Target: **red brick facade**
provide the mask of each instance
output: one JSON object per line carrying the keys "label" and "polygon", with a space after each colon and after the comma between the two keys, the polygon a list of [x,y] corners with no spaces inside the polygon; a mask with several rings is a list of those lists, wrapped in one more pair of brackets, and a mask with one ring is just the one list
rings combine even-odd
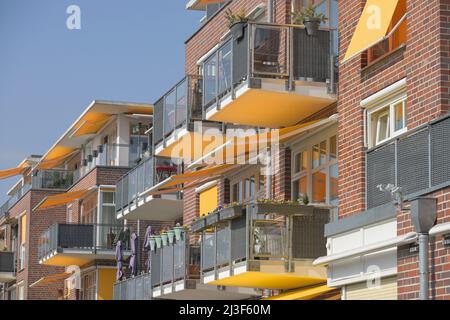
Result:
{"label": "red brick facade", "polygon": [[[364,53],[340,65],[338,110],[340,115],[339,128],[339,178],[340,218],[352,215],[365,210],[365,160],[363,110],[359,104],[363,99],[406,77],[407,81],[407,125],[409,130],[435,119],[449,111],[449,44],[448,31],[450,1],[444,0],[421,1],[417,0],[407,0],[407,44],[372,65],[362,68],[365,58]],[[450,264],[448,250],[442,248],[441,237],[431,244],[430,255],[433,281],[430,289],[432,298],[450,298]],[[418,299],[418,273],[417,254],[409,254],[400,248],[398,259],[398,299]],[[366,2],[361,0],[339,1],[339,22],[341,63]],[[450,220],[449,190],[442,190],[431,195],[438,199],[438,223]],[[409,213],[400,213],[398,217],[398,235],[413,231]]]}

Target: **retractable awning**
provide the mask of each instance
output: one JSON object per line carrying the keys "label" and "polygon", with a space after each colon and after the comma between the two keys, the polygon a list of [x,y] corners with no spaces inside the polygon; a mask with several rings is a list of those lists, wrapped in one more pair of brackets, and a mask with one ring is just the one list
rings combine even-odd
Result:
{"label": "retractable awning", "polygon": [[0,180],[9,178],[14,176],[23,174],[29,167],[16,167],[18,168],[13,168],[4,170],[0,170]]}
{"label": "retractable awning", "polygon": [[390,25],[397,7],[401,0],[367,0],[361,16],[352,39],[345,55],[344,62],[345,62],[383,40],[387,37]]}
{"label": "retractable awning", "polygon": [[268,298],[262,300],[309,300],[315,298],[331,291],[336,290],[335,288],[331,288],[326,285],[321,285],[319,286],[304,288],[287,292]]}
{"label": "retractable awning", "polygon": [[210,167],[196,171],[186,173],[178,175],[174,175],[170,177],[162,182],[156,185],[146,193],[150,195],[154,195],[163,193],[174,192],[182,190],[179,186],[185,183],[190,183],[189,186],[190,188],[217,178],[217,177],[226,172],[235,168],[237,166],[233,165],[224,164],[218,166]]}
{"label": "retractable awning", "polygon": [[37,167],[39,169],[44,170],[48,169],[52,169],[58,166],[75,154],[78,151],[71,148],[59,147],[54,149],[52,153],[47,156],[45,160],[41,161]]}
{"label": "retractable awning", "polygon": [[33,210],[42,210],[65,205],[76,200],[82,199],[90,192],[97,189],[97,187],[93,187],[91,188],[68,192],[61,194],[53,195],[45,197]]}
{"label": "retractable awning", "polygon": [[64,273],[52,274],[41,278],[29,286],[32,287],[46,286],[57,282],[65,280],[72,275],[73,275],[73,272],[66,272]]}
{"label": "retractable awning", "polygon": [[98,132],[112,117],[112,115],[96,112],[91,112],[86,114],[82,120],[75,127],[72,136],[78,137],[89,134],[94,134]]}

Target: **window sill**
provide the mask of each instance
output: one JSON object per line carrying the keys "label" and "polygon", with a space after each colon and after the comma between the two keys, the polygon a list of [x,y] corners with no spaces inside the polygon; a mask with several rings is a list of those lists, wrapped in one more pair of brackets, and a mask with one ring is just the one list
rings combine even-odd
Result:
{"label": "window sill", "polygon": [[375,65],[393,55],[398,52],[406,49],[406,44],[403,44],[391,51],[372,61],[365,66],[361,68],[361,73],[363,73],[367,70],[371,68]]}

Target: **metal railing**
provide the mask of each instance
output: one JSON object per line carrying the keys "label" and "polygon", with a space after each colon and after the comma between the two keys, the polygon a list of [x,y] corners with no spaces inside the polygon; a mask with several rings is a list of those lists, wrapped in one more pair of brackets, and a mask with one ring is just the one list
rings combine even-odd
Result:
{"label": "metal railing", "polygon": [[15,253],[13,252],[0,251],[0,272],[3,273],[15,273]]}
{"label": "metal railing", "polygon": [[264,78],[288,80],[288,89],[292,91],[294,80],[301,80],[327,83],[330,93],[335,93],[337,72],[335,65],[335,55],[333,51],[334,34],[328,30],[320,30],[317,36],[312,37],[307,35],[303,27],[294,25],[282,25],[262,23],[249,23],[244,29],[242,40],[238,40],[231,37],[226,41],[203,62],[203,108],[206,112],[209,107],[215,104],[220,105],[220,100],[229,93],[233,99],[237,87],[246,81]]}
{"label": "metal railing", "polygon": [[45,170],[39,171],[34,175],[32,177],[32,189],[60,189],[64,190],[69,188],[74,182],[74,172],[66,170],[59,170],[56,169],[52,170]]}
{"label": "metal railing", "polygon": [[450,114],[440,119],[410,131],[391,140],[367,151],[366,158],[366,201],[368,209],[389,203],[393,200],[390,192],[381,191],[380,187],[390,184],[401,188],[402,197],[407,199],[419,195],[431,192],[435,189],[444,187],[450,184],[450,154],[449,150],[450,142]]}
{"label": "metal railing", "polygon": [[[43,259],[48,255],[57,251],[67,249],[86,251],[89,253],[95,253],[98,251],[115,250],[114,243],[116,238],[123,229],[123,225],[95,224],[54,224],[42,234],[39,240],[38,251],[38,255],[39,259]],[[126,247],[123,250],[129,250],[129,244],[125,243]]]}
{"label": "metal railing", "polygon": [[125,175],[117,182],[116,187],[116,211],[118,212],[126,208],[132,204],[137,202],[140,198],[140,194],[152,187],[154,184],[154,167],[155,159],[154,157],[150,157],[136,167]]}
{"label": "metal railing", "polygon": [[201,99],[201,90],[202,84],[200,76],[186,76],[172,88],[162,97],[155,103],[154,117],[155,117],[153,134],[155,146],[162,142],[176,130],[186,125],[193,119],[201,120],[202,116]]}
{"label": "metal railing", "polygon": [[201,266],[202,272],[216,271],[223,267],[246,261],[261,261],[265,260],[285,262],[297,260],[310,260],[326,254],[326,240],[324,236],[324,225],[329,222],[330,212],[326,209],[313,209],[313,214],[294,214],[284,215],[275,213],[267,214],[259,214],[252,204],[246,206],[246,214],[232,220],[220,222],[216,225],[202,232],[201,251]]}
{"label": "metal railing", "polygon": [[13,194],[10,197],[0,208],[0,218],[6,215],[11,208],[30,190],[31,190],[32,186],[31,184],[25,184]]}
{"label": "metal railing", "polygon": [[198,279],[200,275],[198,266],[200,263],[199,253],[199,246],[190,245],[185,233],[180,240],[162,247],[151,252],[151,272],[134,277],[115,283],[114,288],[114,300],[152,300],[152,293],[154,289],[163,285],[170,285],[174,286],[176,282],[189,279]]}

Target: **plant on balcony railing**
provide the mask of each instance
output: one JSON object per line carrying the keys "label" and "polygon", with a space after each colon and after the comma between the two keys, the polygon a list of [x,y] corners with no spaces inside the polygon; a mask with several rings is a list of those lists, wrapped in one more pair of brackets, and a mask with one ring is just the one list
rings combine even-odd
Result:
{"label": "plant on balcony railing", "polygon": [[307,196],[304,196],[303,199],[299,199],[298,201],[280,200],[266,199],[259,199],[255,202],[254,207],[258,214],[267,214],[271,213],[284,214],[290,214],[297,213],[301,210],[305,210],[307,208],[311,210],[313,209],[313,206],[308,206],[309,200]]}
{"label": "plant on balcony railing", "polygon": [[154,234],[150,236],[150,250],[155,251],[156,249],[160,249],[165,246],[173,245],[178,241],[183,241],[183,235],[187,232],[187,228],[184,226],[180,226],[178,225],[173,228],[165,227],[159,232],[156,231]]}
{"label": "plant on balcony railing", "polygon": [[313,36],[317,35],[319,28],[320,24],[327,21],[329,19],[322,13],[317,13],[314,5],[310,5],[310,6],[301,11],[292,12],[292,20],[294,24],[304,25],[307,31],[308,35]]}

